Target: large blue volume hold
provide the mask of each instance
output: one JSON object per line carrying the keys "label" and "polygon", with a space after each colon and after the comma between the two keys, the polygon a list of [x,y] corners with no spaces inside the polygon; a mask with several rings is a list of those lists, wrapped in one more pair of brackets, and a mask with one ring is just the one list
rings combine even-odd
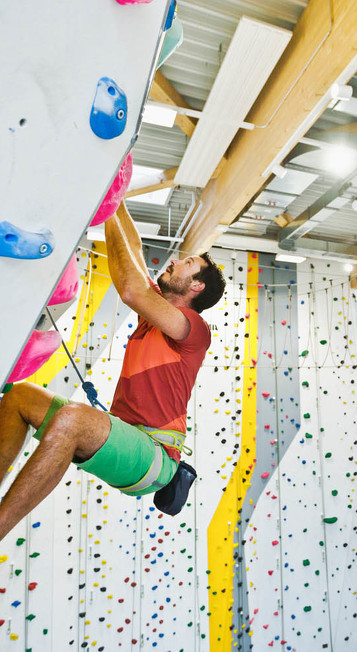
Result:
{"label": "large blue volume hold", "polygon": [[37,232],[32,232],[24,230],[6,221],[0,222],[0,257],[6,257],[22,259],[37,259],[46,257],[50,255],[54,249],[55,243],[54,237],[52,233],[49,229],[41,229]]}
{"label": "large blue volume hold", "polygon": [[127,99],[126,95],[113,80],[107,77],[102,77],[98,82],[95,96],[90,116],[90,125],[93,132],[99,137],[103,139],[112,139],[122,134],[126,126],[127,118]]}

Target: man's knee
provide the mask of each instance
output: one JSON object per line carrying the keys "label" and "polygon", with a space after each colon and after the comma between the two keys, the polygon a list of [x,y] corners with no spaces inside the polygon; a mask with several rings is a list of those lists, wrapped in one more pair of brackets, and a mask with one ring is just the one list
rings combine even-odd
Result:
{"label": "man's knee", "polygon": [[83,406],[79,403],[71,402],[59,408],[50,421],[51,427],[47,429],[47,432],[55,431],[57,436],[59,434],[63,434],[69,439],[76,439],[83,425]]}

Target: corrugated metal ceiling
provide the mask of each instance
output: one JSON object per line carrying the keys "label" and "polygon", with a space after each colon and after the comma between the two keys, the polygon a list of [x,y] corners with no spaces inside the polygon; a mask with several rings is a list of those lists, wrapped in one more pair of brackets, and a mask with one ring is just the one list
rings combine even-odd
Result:
{"label": "corrugated metal ceiling", "polygon": [[[308,2],[304,1],[262,0],[239,1],[235,0],[178,0],[178,15],[183,24],[185,41],[160,70],[193,109],[202,110],[239,20],[243,15],[292,30]],[[179,166],[188,142],[188,137],[176,126],[170,129],[143,124],[136,144],[133,151],[134,163],[167,169]],[[347,243],[356,238],[356,213],[352,210],[350,201],[347,206],[335,213],[311,232],[314,237],[330,239]],[[264,212],[264,204],[247,208],[232,227],[233,232],[261,237],[277,233],[278,229],[272,220],[280,211]],[[326,191],[333,182],[333,178],[325,173],[290,203],[288,209],[292,217],[296,217]],[[169,207],[130,202],[130,210],[136,220],[156,222],[161,225],[160,235],[167,235]],[[323,132],[356,120],[354,116],[327,109],[318,120],[307,135],[312,138],[324,138]],[[171,209],[171,235],[177,230],[191,203],[192,196],[188,189],[177,188],[172,193],[169,201]],[[357,77],[351,81],[357,96]],[[357,188],[350,191],[351,200],[357,194]],[[269,196],[269,185],[263,195]]]}

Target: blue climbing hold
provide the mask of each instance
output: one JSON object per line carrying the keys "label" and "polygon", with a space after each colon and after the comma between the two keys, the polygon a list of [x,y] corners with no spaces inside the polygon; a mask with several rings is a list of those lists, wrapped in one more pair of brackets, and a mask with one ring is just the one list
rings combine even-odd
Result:
{"label": "blue climbing hold", "polygon": [[49,229],[41,229],[37,232],[32,232],[24,230],[6,221],[0,222],[0,256],[5,257],[21,259],[37,259],[49,256],[52,252],[54,248],[54,237],[52,233]]}
{"label": "blue climbing hold", "polygon": [[90,115],[90,125],[95,135],[103,139],[112,139],[122,134],[126,126],[127,118],[127,100],[126,95],[113,80],[107,77],[102,77],[99,81],[97,85],[96,93]]}
{"label": "blue climbing hold", "polygon": [[164,32],[165,31],[171,28],[174,19],[176,8],[176,0],[171,0],[164,28]]}

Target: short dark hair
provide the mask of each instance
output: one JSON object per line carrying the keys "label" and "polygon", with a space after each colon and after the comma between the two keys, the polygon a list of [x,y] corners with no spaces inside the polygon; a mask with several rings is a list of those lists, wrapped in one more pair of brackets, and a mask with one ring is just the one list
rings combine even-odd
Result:
{"label": "short dark hair", "polygon": [[191,308],[199,313],[213,306],[219,301],[223,294],[226,284],[222,271],[212,259],[209,254],[206,252],[200,255],[200,256],[206,263],[197,274],[193,275],[193,280],[198,280],[205,283],[205,287],[191,302]]}

